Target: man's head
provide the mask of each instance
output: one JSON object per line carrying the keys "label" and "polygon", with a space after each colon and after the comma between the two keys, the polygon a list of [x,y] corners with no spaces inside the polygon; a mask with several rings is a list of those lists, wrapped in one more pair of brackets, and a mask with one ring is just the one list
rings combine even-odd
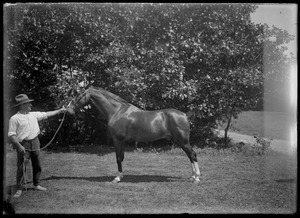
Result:
{"label": "man's head", "polygon": [[32,100],[33,102],[34,100],[28,98],[28,96],[24,94],[20,94],[15,97],[16,105],[13,106],[16,107],[18,106],[21,112],[22,111],[27,112],[31,111],[32,103],[31,105]]}

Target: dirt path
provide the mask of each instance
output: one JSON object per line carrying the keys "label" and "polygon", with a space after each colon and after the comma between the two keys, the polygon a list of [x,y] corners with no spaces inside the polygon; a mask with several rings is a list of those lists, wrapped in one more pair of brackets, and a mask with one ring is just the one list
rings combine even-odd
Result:
{"label": "dirt path", "polygon": [[[297,151],[297,141],[293,142],[284,140],[273,139],[271,143],[271,149],[274,149],[272,150],[277,151],[292,155],[294,154],[295,155]],[[256,141],[254,137],[253,136],[245,135],[239,133],[233,132],[228,132],[228,136],[235,142],[238,142],[242,141],[247,143],[254,144]],[[218,134],[224,136],[224,130],[217,130]]]}

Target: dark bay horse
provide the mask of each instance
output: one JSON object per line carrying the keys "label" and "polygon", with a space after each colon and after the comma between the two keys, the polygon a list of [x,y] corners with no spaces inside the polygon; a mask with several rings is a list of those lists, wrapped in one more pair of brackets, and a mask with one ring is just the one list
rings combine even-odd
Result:
{"label": "dark bay horse", "polygon": [[149,142],[164,138],[173,138],[181,147],[187,155],[192,164],[192,178],[196,184],[199,180],[200,172],[195,151],[191,147],[189,139],[190,135],[190,126],[187,114],[184,113],[175,109],[166,109],[150,111],[143,110],[127,102],[123,99],[101,88],[95,87],[91,87],[71,101],[68,107],[68,111],[70,114],[74,114],[76,110],[89,103],[96,107],[107,123],[108,129],[112,138],[114,143],[119,175],[112,181],[115,183],[120,182],[123,176],[122,169],[122,162],[124,159],[124,142],[131,140],[138,142]]}

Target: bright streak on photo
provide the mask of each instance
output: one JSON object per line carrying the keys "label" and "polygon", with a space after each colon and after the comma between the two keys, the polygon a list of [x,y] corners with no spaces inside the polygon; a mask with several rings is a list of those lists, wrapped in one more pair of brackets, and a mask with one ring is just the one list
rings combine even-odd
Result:
{"label": "bright streak on photo", "polygon": [[290,67],[290,90],[290,101],[291,113],[292,117],[290,131],[290,148],[292,152],[296,151],[297,147],[297,113],[296,115],[297,109],[297,84],[297,65],[296,63],[292,63]]}
{"label": "bright streak on photo", "polygon": [[291,128],[290,129],[290,150],[292,153],[296,152],[297,148],[297,131],[296,124],[293,124]]}
{"label": "bright streak on photo", "polygon": [[295,63],[291,65],[290,70],[290,100],[291,106],[292,108],[296,108],[297,100],[297,66]]}

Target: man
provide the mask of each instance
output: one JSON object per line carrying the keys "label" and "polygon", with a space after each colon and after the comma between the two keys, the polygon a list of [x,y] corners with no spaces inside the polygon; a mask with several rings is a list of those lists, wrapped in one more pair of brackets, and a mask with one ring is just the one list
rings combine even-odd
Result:
{"label": "man", "polygon": [[16,105],[13,107],[19,107],[18,112],[10,118],[9,123],[8,136],[13,144],[17,149],[17,190],[14,196],[16,198],[20,197],[22,193],[22,186],[21,181],[23,176],[23,165],[25,154],[27,159],[30,158],[32,163],[33,177],[33,183],[35,190],[46,191],[46,189],[40,185],[41,166],[40,155],[40,142],[38,138],[40,131],[38,121],[57,115],[66,111],[66,108],[62,107],[61,109],[53,111],[45,112],[30,112],[32,107],[31,103],[33,100],[29,99],[27,95],[23,94],[20,94],[15,97]]}

